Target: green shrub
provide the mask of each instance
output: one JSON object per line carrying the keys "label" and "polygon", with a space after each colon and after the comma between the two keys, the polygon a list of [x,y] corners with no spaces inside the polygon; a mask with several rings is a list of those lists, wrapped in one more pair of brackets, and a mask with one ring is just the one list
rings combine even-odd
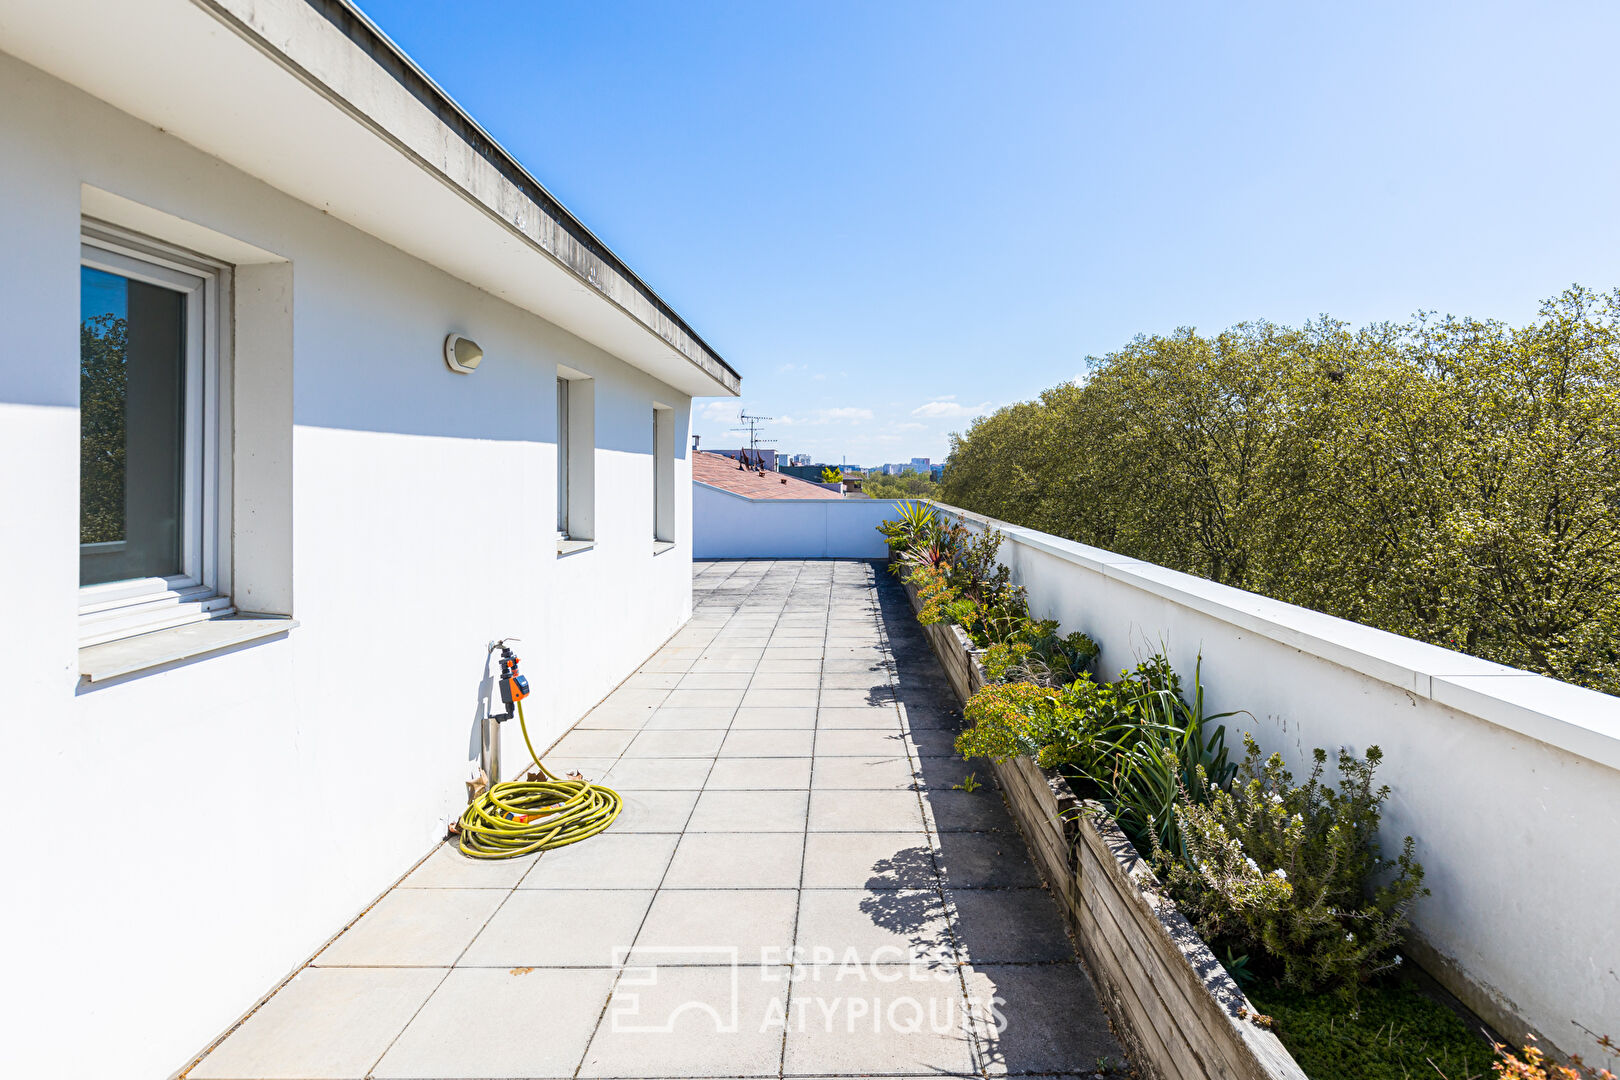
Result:
{"label": "green shrub", "polygon": [[1063,686],[1074,681],[1090,667],[1101,651],[1090,637],[1078,631],[1060,637],[1056,621],[1025,619],[1002,639],[987,648],[983,661],[987,675],[992,681],[1030,682],[1045,686]]}
{"label": "green shrub", "polygon": [[[1192,701],[1183,698],[1180,680],[1163,656],[1154,656],[1112,683],[1095,683],[1086,672],[1064,686],[1049,687],[1027,682],[987,685],[969,701],[964,714],[972,726],[957,739],[956,748],[966,756],[985,755],[999,760],[1027,753],[1044,767],[1061,769],[1073,782],[1080,797],[1099,799],[1145,855],[1157,849],[1179,853],[1183,849],[1177,814],[1179,798],[1228,781],[1234,768],[1227,762],[1223,716],[1205,716],[1201,683],[1195,675]],[[1009,646],[1005,655],[1016,655],[1017,646]]]}
{"label": "green shrub", "polygon": [[877,526],[895,559],[891,569],[917,590],[920,604],[919,619],[924,625],[943,623],[960,626],[976,648],[991,650],[991,677],[997,680],[1028,681],[1054,686],[1072,682],[1099,655],[1098,645],[1081,632],[1059,635],[1057,622],[1031,620],[1024,588],[1012,582],[1009,569],[997,560],[1003,535],[992,527],[975,534],[958,523],[944,523],[925,503],[908,501],[900,505],[900,516]]}
{"label": "green shrub", "polygon": [[970,726],[956,738],[955,747],[964,758],[985,757],[1000,761],[1026,754],[1040,760],[1050,742],[1052,730],[1061,722],[1059,715],[1064,709],[1055,690],[1030,683],[997,683],[986,685],[971,697],[964,708],[964,715]]}
{"label": "green shrub", "polygon": [[972,603],[961,597],[959,589],[951,585],[944,570],[928,563],[916,563],[908,566],[904,579],[916,589],[919,603],[918,620],[922,625],[958,624],[971,614]]}
{"label": "green shrub", "polygon": [[1009,569],[997,560],[1003,536],[992,527],[976,534],[961,530],[949,569],[950,581],[969,604],[958,621],[976,647],[981,648],[1012,640],[1030,622],[1026,593],[1023,587],[1012,583]]}
{"label": "green shrub", "polygon": [[1252,736],[1245,735],[1246,756],[1230,791],[1212,789],[1206,805],[1187,797],[1176,807],[1186,852],[1159,858],[1168,889],[1209,942],[1256,954],[1279,970],[1283,984],[1303,989],[1356,986],[1402,962],[1395,952],[1407,928],[1409,907],[1422,894],[1423,867],[1413,858],[1413,839],[1407,836],[1397,859],[1384,859],[1377,840],[1381,809],[1390,789],[1372,786],[1381,751],[1372,746],[1363,761],[1342,749],[1338,756],[1338,791],[1321,781],[1328,754],[1318,748],[1308,782],[1297,787],[1278,754],[1264,759]]}
{"label": "green shrub", "polygon": [[965,756],[986,756],[1000,760],[1027,753],[1045,768],[1062,768],[1074,775],[1081,765],[1091,766],[1105,755],[1096,744],[1100,734],[1116,726],[1136,708],[1134,692],[1121,692],[1129,677],[1117,683],[1095,683],[1087,673],[1060,687],[1046,687],[1031,682],[989,683],[969,699],[963,713],[970,726],[957,738],[956,747]]}
{"label": "green shrub", "polygon": [[1008,641],[990,646],[985,652],[982,661],[988,680],[992,683],[1015,682],[1028,682],[1044,686],[1055,685],[1047,680],[1019,678],[1019,673],[1032,656],[1034,646],[1024,641]]}

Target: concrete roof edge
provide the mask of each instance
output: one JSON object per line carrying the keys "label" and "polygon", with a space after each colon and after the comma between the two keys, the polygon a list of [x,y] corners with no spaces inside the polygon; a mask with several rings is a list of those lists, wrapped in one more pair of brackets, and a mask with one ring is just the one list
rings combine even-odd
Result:
{"label": "concrete roof edge", "polygon": [[[305,5],[341,34],[425,108],[472,152],[529,200],[537,213],[568,237],[572,251],[552,251],[523,229],[527,241],[567,270],[581,284],[604,297],[733,395],[740,392],[741,376],[703,340],[669,304],[576,217],[364,13],[349,0],[301,0]],[[268,39],[221,0],[192,0],[268,55],[278,57],[302,78],[335,99],[333,92],[277,43]],[[658,317],[649,321],[614,296],[612,278],[641,299]],[[448,176],[443,178],[493,215],[504,220],[507,214],[499,207],[487,205],[471,187]],[[384,134],[380,121],[372,121],[373,127]]]}
{"label": "concrete roof edge", "polygon": [[709,490],[736,499],[753,503],[768,503],[772,504],[791,503],[826,505],[832,504],[858,506],[865,506],[883,502],[894,503],[903,500],[885,499],[852,500],[841,498],[757,498],[730,490],[694,477],[693,483]]}

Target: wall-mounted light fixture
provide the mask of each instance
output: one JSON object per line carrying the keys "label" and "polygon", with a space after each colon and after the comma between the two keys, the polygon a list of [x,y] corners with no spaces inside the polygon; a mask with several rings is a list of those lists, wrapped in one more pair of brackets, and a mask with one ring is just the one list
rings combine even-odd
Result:
{"label": "wall-mounted light fixture", "polygon": [[483,357],[483,351],[477,343],[456,333],[450,333],[444,341],[444,356],[447,366],[455,373],[470,374],[477,369]]}

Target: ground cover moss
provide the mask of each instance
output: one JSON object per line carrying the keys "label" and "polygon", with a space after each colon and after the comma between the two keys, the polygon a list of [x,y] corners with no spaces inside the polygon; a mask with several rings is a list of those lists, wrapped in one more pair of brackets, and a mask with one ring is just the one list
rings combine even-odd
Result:
{"label": "ground cover moss", "polygon": [[1275,1032],[1311,1080],[1491,1080],[1494,1055],[1486,1035],[1464,1022],[1456,1012],[1423,993],[1411,980],[1401,979],[1361,988],[1354,1004],[1333,993],[1304,993],[1272,984],[1254,986],[1247,992],[1253,1006],[1271,1018]]}

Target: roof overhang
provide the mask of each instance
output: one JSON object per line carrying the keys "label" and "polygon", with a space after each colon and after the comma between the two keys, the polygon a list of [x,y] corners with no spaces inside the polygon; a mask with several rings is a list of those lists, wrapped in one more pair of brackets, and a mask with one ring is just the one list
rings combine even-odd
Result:
{"label": "roof overhang", "polygon": [[678,315],[572,215],[347,0],[54,0],[0,0],[1,49],[438,268],[549,321],[692,396],[737,395],[741,379]]}

